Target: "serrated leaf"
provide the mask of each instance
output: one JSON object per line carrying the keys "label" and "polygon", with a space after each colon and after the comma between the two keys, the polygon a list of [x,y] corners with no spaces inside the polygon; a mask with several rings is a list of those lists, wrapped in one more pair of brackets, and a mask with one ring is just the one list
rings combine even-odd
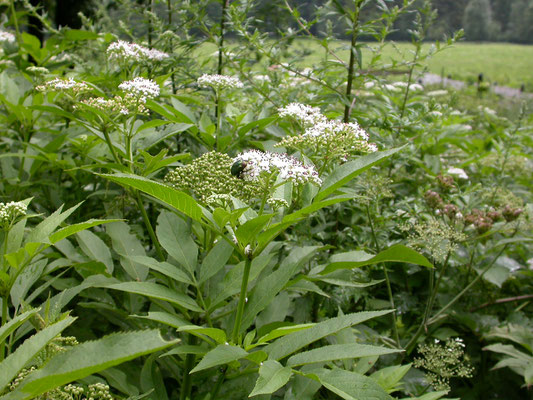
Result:
{"label": "serrated leaf", "polygon": [[320,272],[320,275],[324,275],[339,269],[346,269],[359,268],[363,266],[370,265],[382,262],[399,262],[415,264],[430,268],[434,267],[424,256],[412,249],[400,244],[392,246],[369,259],[366,253],[363,259],[351,261],[339,261],[329,264],[324,270]]}
{"label": "serrated leaf", "polygon": [[346,400],[392,400],[392,398],[383,390],[379,384],[372,379],[363,375],[353,372],[340,369],[331,370],[322,369],[312,371],[312,375],[316,376],[322,385],[334,393]]}
{"label": "serrated leaf", "polygon": [[192,238],[188,225],[179,217],[175,214],[167,211],[162,211],[158,218],[156,232],[158,238],[161,245],[167,252],[174,259],[193,277],[197,262],[198,254],[198,247]]}
{"label": "serrated leaf", "polygon": [[125,282],[108,286],[108,288],[127,292],[137,294],[143,295],[148,297],[166,301],[192,311],[199,312],[203,311],[192,298],[162,285],[151,282]]}
{"label": "serrated leaf", "polygon": [[406,365],[396,365],[384,368],[381,369],[373,373],[370,377],[376,381],[382,388],[390,394],[391,393],[398,390],[400,386],[399,383],[411,368],[411,363]]}
{"label": "serrated leaf", "polygon": [[18,315],[0,327],[0,343],[2,342],[21,325],[26,321],[33,315],[41,309],[33,309]]}
{"label": "serrated leaf", "polygon": [[56,243],[61,240],[74,234],[92,227],[113,222],[117,222],[122,221],[118,219],[104,220],[92,219],[81,223],[70,225],[59,230],[55,232],[49,236],[50,241],[52,244]]}
{"label": "serrated leaf", "polygon": [[338,167],[329,175],[325,178],[319,191],[314,200],[315,202],[323,199],[337,190],[354,178],[375,165],[383,161],[402,149],[404,146],[380,152],[372,153],[361,157],[353,161],[343,164]]}
{"label": "serrated leaf", "polygon": [[342,344],[329,345],[296,354],[288,359],[287,365],[292,367],[301,365],[345,359],[351,359],[372,356],[377,356],[401,352],[402,350],[393,349],[377,346],[354,343]]}
{"label": "serrated leaf", "polygon": [[0,392],[4,390],[7,385],[15,378],[21,369],[53,339],[76,320],[72,317],[68,317],[60,321],[45,328],[29,338],[25,340],[23,344],[18,347],[15,352],[11,354],[0,363]]}
{"label": "serrated leaf", "polygon": [[267,214],[265,215],[261,215],[247,221],[238,228],[235,234],[240,244],[240,245],[244,247],[252,242],[261,231],[269,222],[272,218],[274,214]]}
{"label": "serrated leaf", "polygon": [[113,261],[110,250],[103,240],[96,235],[90,231],[86,230],[77,233],[77,241],[82,251],[92,260],[98,261],[102,263],[106,266],[106,270],[109,274],[113,274],[114,266]]}
{"label": "serrated leaf", "polygon": [[215,328],[210,328],[193,325],[185,325],[187,326],[182,326],[178,328],[178,332],[186,332],[198,334],[205,335],[215,340],[218,344],[222,344],[226,343],[227,339],[226,334],[223,330]]}
{"label": "serrated leaf", "polygon": [[119,173],[114,175],[108,174],[98,174],[101,176],[123,186],[135,188],[161,201],[197,221],[201,221],[203,213],[201,208],[198,204],[192,197],[185,193],[177,190],[169,186],[148,179],[140,176],[128,174]]}
{"label": "serrated leaf", "polygon": [[155,312],[150,312],[145,316],[136,315],[132,317],[147,319],[158,322],[176,328],[178,328],[182,326],[191,325],[191,323],[174,314],[169,313],[160,311],[153,311]]}
{"label": "serrated leaf", "polygon": [[262,349],[269,354],[269,359],[279,360],[316,341],[339,331],[345,328],[359,324],[368,320],[382,316],[391,313],[392,310],[363,312],[348,314],[333,318],[323,321],[308,329],[292,333],[279,339]]}
{"label": "serrated leaf", "polygon": [[113,334],[96,341],[85,342],[76,346],[69,350],[58,354],[48,361],[44,367],[28,376],[15,391],[10,393],[1,399],[5,400],[22,400],[31,399],[54,388],[85,377],[111,367],[144,355],[164,349],[178,342],[178,340],[165,341],[157,330],[147,330]]}
{"label": "serrated leaf", "polygon": [[135,235],[131,234],[129,226],[123,222],[116,222],[106,226],[106,231],[111,238],[113,250],[122,256],[120,260],[122,266],[125,270],[132,278],[140,281],[144,281],[148,274],[148,268],[141,264],[133,262],[129,257],[138,256],[146,256],[145,250],[141,242]]}
{"label": "serrated leaf", "polygon": [[249,354],[245,350],[239,347],[230,345],[219,345],[214,349],[209,352],[204,356],[200,362],[190,373],[193,373],[216,366],[220,365],[224,365],[229,363],[246,357]]}
{"label": "serrated leaf", "polygon": [[144,256],[130,256],[129,259],[135,263],[143,265],[168,277],[179,282],[186,283],[184,284],[192,285],[193,283],[189,276],[183,271],[178,267],[169,263],[165,262],[160,262],[150,257]]}
{"label": "serrated leaf", "polygon": [[80,203],[64,212],[62,212],[63,205],[61,207],[31,230],[30,234],[26,238],[25,243],[47,243],[49,237],[55,229],[75,211],[81,204]]}
{"label": "serrated leaf", "polygon": [[231,256],[233,252],[234,248],[225,240],[221,240],[212,248],[204,259],[200,267],[198,282],[199,286],[200,285],[213,276],[224,267]]}
{"label": "serrated leaf", "polygon": [[274,360],[266,360],[261,366],[259,370],[259,375],[254,388],[248,397],[250,397],[262,394],[271,394],[285,385],[289,380],[292,374],[292,370],[288,367],[284,367],[278,362]]}

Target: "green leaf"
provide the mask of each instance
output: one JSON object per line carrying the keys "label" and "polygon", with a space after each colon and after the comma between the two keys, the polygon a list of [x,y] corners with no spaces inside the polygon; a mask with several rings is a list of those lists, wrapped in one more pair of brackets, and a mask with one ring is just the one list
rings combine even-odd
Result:
{"label": "green leaf", "polygon": [[192,298],[184,294],[155,283],[149,282],[126,282],[108,286],[108,288],[142,295],[152,298],[166,301],[192,311],[199,312],[203,311]]}
{"label": "green leaf", "polygon": [[204,259],[200,267],[198,282],[199,286],[213,276],[225,266],[231,256],[233,252],[233,246],[224,240],[219,240],[216,244],[207,255]]}
{"label": "green leaf", "polygon": [[134,315],[133,317],[147,319],[161,323],[165,325],[170,326],[175,328],[179,328],[182,326],[186,326],[191,324],[191,323],[174,314],[169,313],[165,312],[156,311],[150,312],[145,316]]}
{"label": "green leaf", "polygon": [[61,240],[74,234],[87,229],[98,225],[122,221],[119,219],[114,219],[104,220],[92,219],[81,223],[70,225],[59,230],[55,232],[49,236],[50,241],[52,244],[56,243]]}
{"label": "green leaf", "polygon": [[160,357],[163,357],[173,355],[192,354],[201,355],[205,355],[206,353],[206,348],[201,346],[193,345],[183,345],[179,346],[176,346],[176,347],[161,355]]}
{"label": "green leaf", "polygon": [[321,384],[334,393],[346,400],[393,400],[381,387],[377,382],[370,378],[360,374],[340,369],[331,370],[323,369],[313,370],[311,375],[316,376]]}
{"label": "green leaf", "polygon": [[320,362],[332,361],[337,360],[358,358],[372,356],[377,356],[401,352],[402,350],[393,349],[377,346],[354,343],[342,344],[329,345],[296,354],[288,359],[287,365],[292,367],[302,365]]}
{"label": "green leaf", "polygon": [[215,340],[218,344],[222,344],[226,343],[227,339],[226,334],[223,330],[215,328],[209,328],[193,325],[185,325],[187,326],[182,326],[178,328],[178,332],[188,332],[194,334],[198,334],[205,335]]}
{"label": "green leaf", "polygon": [[242,348],[230,345],[219,345],[214,349],[209,352],[204,356],[200,362],[190,373],[193,373],[210,368],[215,366],[228,364],[229,363],[246,357],[249,354]]}
{"label": "green leaf", "polygon": [[127,187],[131,187],[141,191],[161,201],[197,221],[201,221],[203,213],[201,208],[195,200],[190,196],[169,186],[156,182],[140,176],[119,173],[114,175],[108,174],[99,174],[100,176]]}
{"label": "green leaf", "polygon": [[306,329],[308,329],[316,325],[313,323],[309,323],[307,324],[302,324],[287,326],[280,327],[275,329],[271,331],[267,334],[258,339],[257,344],[263,344],[275,339],[285,336],[291,333],[300,331]]}
{"label": "green leaf", "polygon": [[2,342],[21,325],[26,321],[33,315],[41,309],[33,309],[18,315],[0,327],[0,343]]}
{"label": "green leaf", "polygon": [[63,205],[51,215],[45,219],[35,227],[31,230],[30,234],[26,238],[25,243],[48,243],[49,237],[61,223],[73,213],[81,204],[81,202],[75,206],[62,213]]}
{"label": "green leaf", "polygon": [[142,256],[130,256],[129,259],[135,263],[143,265],[168,277],[176,281],[184,283],[190,285],[194,284],[193,283],[189,276],[183,271],[178,267],[169,263],[165,262],[160,262],[150,257]]}
{"label": "green leaf", "polygon": [[256,382],[256,384],[249,396],[250,397],[262,394],[271,394],[285,385],[289,380],[292,374],[292,371],[290,367],[284,367],[278,362],[274,360],[266,360],[261,366],[259,370],[259,376]]}
{"label": "green leaf", "polygon": [[16,377],[20,370],[52,340],[71,324],[76,320],[72,317],[68,317],[60,321],[45,328],[37,333],[33,336],[25,340],[23,344],[19,346],[15,352],[11,354],[0,363],[0,392],[4,390],[7,385]]}
{"label": "green leaf", "polygon": [[41,369],[28,376],[15,391],[3,397],[2,400],[22,400],[31,399],[54,388],[58,387],[146,354],[161,350],[177,343],[179,340],[165,341],[157,330],[145,330],[113,334],[96,341],[85,342],[55,356]]}
{"label": "green leaf", "polygon": [[314,255],[319,248],[318,246],[309,246],[305,247],[293,249],[289,255],[285,258],[277,270],[272,273],[257,283],[249,296],[249,300],[246,305],[242,320],[241,328],[241,332],[250,326],[257,314],[267,307],[275,297],[283,288],[293,275],[297,272],[301,265]]}
{"label": "green leaf", "polygon": [[133,262],[129,257],[140,256],[146,256],[144,248],[141,242],[135,235],[131,234],[129,226],[123,222],[116,222],[106,226],[106,232],[111,237],[113,250],[121,256],[121,264],[124,269],[132,278],[140,281],[144,281],[148,275],[148,268],[141,264]]}
{"label": "green leaf", "polygon": [[373,373],[370,377],[373,379],[389,394],[396,391],[400,389],[399,383],[411,368],[411,363],[406,365],[394,365],[389,367],[383,368]]}
{"label": "green leaf", "polygon": [[361,157],[353,161],[343,164],[338,167],[329,175],[325,179],[319,191],[314,200],[315,202],[323,199],[334,192],[354,178],[375,165],[383,161],[402,149],[403,147],[372,153]]}
{"label": "green leaf", "polygon": [[162,211],[158,217],[156,233],[161,245],[171,257],[175,259],[180,265],[184,267],[191,277],[194,277],[194,272],[196,268],[198,253],[198,247],[192,238],[189,227],[182,218],[171,212],[167,211]]}
{"label": "green leaf", "polygon": [[238,228],[235,234],[241,246],[245,247],[252,242],[261,231],[269,222],[272,218],[274,214],[264,214],[266,215],[261,215],[247,221],[242,225]]}
{"label": "green leaf", "polygon": [[382,311],[362,312],[344,315],[323,321],[308,329],[292,333],[279,339],[265,347],[264,349],[269,355],[269,359],[279,360],[314,342],[348,327],[353,326],[374,318],[389,314],[393,310],[386,310]]}
{"label": "green leaf", "polygon": [[[382,262],[399,262],[415,264],[431,268],[434,266],[421,254],[401,244],[397,244],[387,249],[372,257],[372,256],[362,252],[356,252],[362,256],[353,258],[360,258],[359,260],[347,261],[338,261],[330,264],[319,274],[324,275],[339,269],[348,269],[357,268]],[[354,255],[355,251],[350,253]]]}
{"label": "green leaf", "polygon": [[91,260],[98,261],[102,263],[106,266],[106,271],[110,274],[112,274],[114,269],[114,265],[110,250],[106,244],[96,235],[90,231],[86,230],[77,233],[77,241],[81,249]]}

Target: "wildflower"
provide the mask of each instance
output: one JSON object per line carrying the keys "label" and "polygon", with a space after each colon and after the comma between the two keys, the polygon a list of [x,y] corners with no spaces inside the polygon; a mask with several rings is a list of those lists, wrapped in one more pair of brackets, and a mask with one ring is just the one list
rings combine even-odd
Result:
{"label": "wildflower", "polygon": [[120,89],[138,98],[151,99],[156,97],[160,95],[160,90],[159,85],[152,80],[140,77],[138,77],[132,80],[123,82],[119,85],[119,89]]}
{"label": "wildflower", "polygon": [[0,43],[7,43],[11,44],[16,42],[16,36],[9,32],[4,31],[0,31]]}
{"label": "wildflower", "polygon": [[466,173],[463,169],[459,168],[451,167],[453,168],[449,168],[447,172],[448,174],[457,176],[460,179],[468,180],[468,176]]}
{"label": "wildflower", "polygon": [[198,78],[197,82],[200,87],[204,88],[211,87],[217,90],[228,88],[243,88],[243,83],[237,78],[229,76],[215,74],[211,75],[205,74]]}
{"label": "wildflower", "polygon": [[43,92],[70,92],[74,94],[79,94],[90,90],[89,86],[84,82],[78,82],[71,78],[66,79],[56,78],[36,87],[36,90]]}
{"label": "wildflower", "polygon": [[269,204],[272,209],[276,210],[280,208],[287,207],[289,206],[288,202],[285,199],[272,197],[267,200],[267,204]]}
{"label": "wildflower", "polygon": [[523,213],[523,209],[519,208],[513,208],[508,205],[506,205],[502,211],[502,214],[504,218],[507,222],[511,222],[515,220]]}
{"label": "wildflower", "polygon": [[305,166],[298,160],[285,154],[267,152],[263,152],[256,150],[249,150],[238,155],[233,161],[241,161],[246,165],[241,175],[245,181],[256,181],[264,173],[270,174],[276,172],[282,180],[288,180],[298,185],[300,184],[311,183],[320,186],[322,182],[313,166]]}
{"label": "wildflower", "polygon": [[49,71],[47,68],[43,67],[33,66],[29,66],[31,67],[27,67],[26,70],[29,74],[30,73],[37,75],[44,75],[49,73]]}
{"label": "wildflower", "polygon": [[110,60],[117,59],[117,60],[134,61],[140,62],[145,61],[161,61],[170,57],[168,54],[155,49],[150,49],[137,44],[119,40],[119,41],[111,43],[108,47],[106,51]]}
{"label": "wildflower", "polygon": [[375,86],[375,82],[373,81],[367,81],[369,82],[365,82],[364,85],[365,89],[370,89],[374,87]]}
{"label": "wildflower", "polygon": [[437,90],[428,92],[425,94],[429,97],[440,97],[448,95],[448,91],[446,90],[440,89],[442,90]]}
{"label": "wildflower", "polygon": [[4,229],[8,228],[16,219],[16,218],[21,216],[25,216],[27,211],[27,205],[22,202],[11,202],[7,203],[0,203],[0,223]]}
{"label": "wildflower", "polygon": [[290,117],[294,119],[304,127],[311,127],[320,122],[324,122],[327,120],[325,116],[321,114],[320,108],[306,105],[299,103],[291,103],[286,106],[278,109],[278,113],[280,117]]}
{"label": "wildflower", "polygon": [[234,197],[247,201],[255,196],[258,192],[258,188],[256,184],[239,179],[231,174],[231,168],[234,163],[231,157],[225,154],[216,152],[209,152],[196,159],[190,164],[183,167],[179,167],[174,170],[169,172],[164,178],[166,182],[177,189],[189,191],[202,202],[214,206],[220,205]]}
{"label": "wildflower", "polygon": [[435,209],[440,207],[442,205],[443,201],[439,194],[433,191],[429,190],[425,193],[424,197],[426,201],[430,207]]}

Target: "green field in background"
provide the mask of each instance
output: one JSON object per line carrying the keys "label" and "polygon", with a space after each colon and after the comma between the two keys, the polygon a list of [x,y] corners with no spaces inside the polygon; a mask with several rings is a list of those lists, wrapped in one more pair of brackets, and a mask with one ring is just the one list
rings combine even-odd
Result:
{"label": "green field in background", "polygon": [[[436,74],[451,75],[452,79],[467,81],[476,81],[479,73],[483,73],[486,79],[492,83],[496,82],[500,85],[518,88],[523,84],[531,91],[533,91],[533,46],[504,43],[458,43],[437,53],[427,61],[428,71]],[[382,61],[387,64],[395,60],[399,61],[403,59],[409,60],[413,57],[412,53],[414,46],[409,43],[396,43],[390,42],[385,47],[382,53]],[[305,47],[314,53],[306,58],[305,63],[309,65],[324,59],[324,50],[319,44],[308,40],[302,40],[294,44],[298,48]],[[346,48],[348,43],[340,42],[337,46],[338,54],[342,59],[347,60],[349,52]],[[372,52],[369,48],[362,51],[364,65],[369,62]],[[422,49],[426,52],[432,44],[427,42]],[[367,47],[375,47],[376,43],[367,43]]]}
{"label": "green field in background", "polygon": [[[505,43],[458,43],[436,54],[427,61],[428,72],[446,76],[451,75],[452,79],[475,82],[479,73],[483,73],[487,81],[501,85],[518,88],[524,83],[528,92],[533,92],[533,45],[521,45]],[[293,46],[298,49],[305,49],[307,54],[299,63],[304,66],[311,66],[325,59],[325,50],[315,41],[302,39],[294,42]],[[382,53],[382,62],[389,64],[394,60],[411,59],[414,46],[409,43],[388,42]],[[349,52],[347,48],[349,42],[337,41],[331,45],[340,58],[347,61]],[[206,56],[216,52],[216,46],[204,43],[197,53]],[[372,53],[371,49],[364,49],[362,53],[364,66],[368,63]],[[427,51],[432,44],[428,43],[423,46],[423,50]],[[377,43],[366,43],[366,47],[375,47]],[[237,42],[231,42],[230,47],[237,46]]]}

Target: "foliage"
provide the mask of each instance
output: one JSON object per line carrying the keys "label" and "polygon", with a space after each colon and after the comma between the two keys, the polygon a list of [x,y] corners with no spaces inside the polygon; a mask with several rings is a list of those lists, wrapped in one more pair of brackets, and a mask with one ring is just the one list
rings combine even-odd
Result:
{"label": "foliage", "polygon": [[[423,86],[418,82],[429,60],[455,44],[462,32],[430,47],[425,44],[437,16],[429,1],[328,1],[318,10],[279,0],[276,16],[258,22],[265,3],[253,1],[151,2],[97,2],[93,15],[81,15],[82,28],[59,27],[30,2],[3,2],[0,75],[1,170],[0,203],[1,255],[0,395],[6,399],[241,399],[249,397],[279,399],[438,398],[526,397],[530,380],[530,343],[525,331],[530,310],[532,207],[530,169],[532,118],[525,107],[491,109],[495,97],[474,89],[459,91]],[[398,24],[409,24],[410,51],[387,60],[388,38]],[[29,28],[35,21],[46,33],[38,36]],[[522,347],[491,342],[510,340]],[[277,31],[263,31],[275,20]],[[373,45],[359,40],[372,37]]]}

